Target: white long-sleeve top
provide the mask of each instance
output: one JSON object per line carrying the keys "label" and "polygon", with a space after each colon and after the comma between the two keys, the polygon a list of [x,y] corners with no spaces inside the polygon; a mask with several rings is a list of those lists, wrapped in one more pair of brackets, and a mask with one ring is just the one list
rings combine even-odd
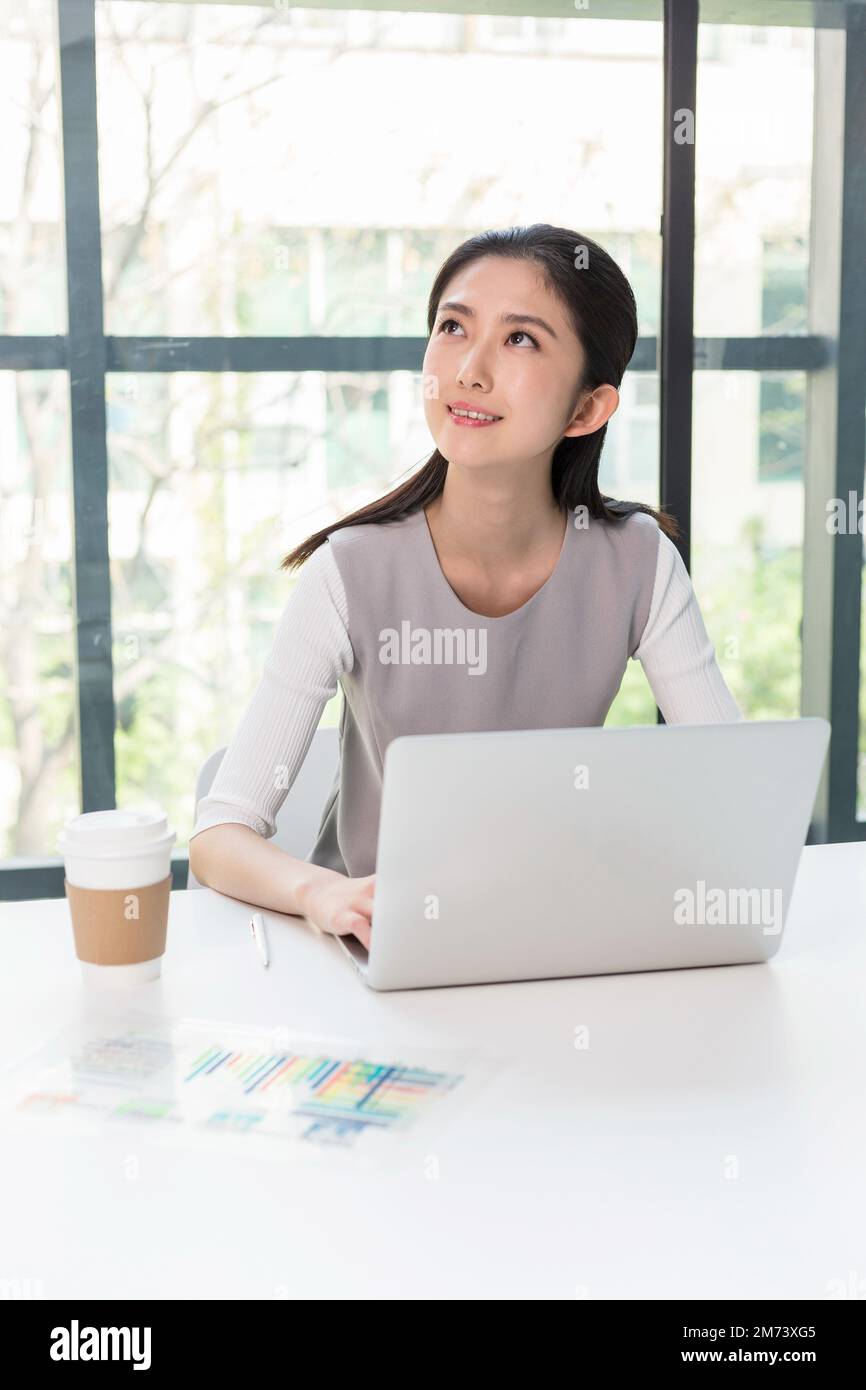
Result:
{"label": "white long-sleeve top", "polygon": [[[335,695],[341,678],[352,670],[354,657],[349,631],[347,599],[340,571],[328,544],[322,544],[303,565],[295,587],[284,608],[260,682],[242,716],[224,756],[209,794],[199,801],[191,839],[205,829],[228,821],[247,825],[267,839],[276,834],[276,815],[303,762],[326,703]],[[648,620],[633,659],[640,660],[658,707],[668,724],[726,722],[745,718],[721,674],[687,570],[675,544],[659,529],[658,557]],[[275,786],[274,767],[285,769],[280,786]]]}

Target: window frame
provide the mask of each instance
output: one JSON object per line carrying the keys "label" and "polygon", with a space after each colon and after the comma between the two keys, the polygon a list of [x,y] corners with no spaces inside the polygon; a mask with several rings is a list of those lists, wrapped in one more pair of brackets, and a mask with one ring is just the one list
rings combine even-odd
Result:
{"label": "window frame", "polygon": [[[808,842],[866,839],[866,820],[857,819],[862,541],[860,534],[828,536],[821,499],[863,494],[866,447],[866,282],[860,232],[866,224],[866,148],[855,133],[866,128],[866,5],[825,0],[788,0],[777,17],[764,0],[639,0],[593,0],[592,18],[662,21],[664,45],[662,286],[659,336],[640,337],[629,372],[659,372],[660,496],[682,525],[681,555],[690,566],[693,371],[707,370],[807,372],[806,533],[804,537],[803,689],[801,714],[821,714],[833,724],[830,750]],[[420,337],[164,337],[105,335],[103,319],[96,79],[96,0],[56,0],[61,106],[68,326],[66,335],[0,336],[0,369],[66,371],[69,381],[75,564],[76,698],[82,812],[116,806],[105,379],[108,372],[417,371],[427,343]],[[813,200],[829,189],[831,210],[814,219],[810,249],[810,309],[831,302],[836,306],[815,332],[768,336],[697,338],[693,337],[695,146],[674,142],[674,112],[695,108],[699,23],[814,28],[816,48]],[[522,18],[563,17],[561,0],[378,0],[357,6],[308,0],[301,8],[419,11]],[[0,862],[0,900],[62,896],[64,892],[62,860]],[[172,860],[173,888],[187,884],[188,854],[179,851]]]}

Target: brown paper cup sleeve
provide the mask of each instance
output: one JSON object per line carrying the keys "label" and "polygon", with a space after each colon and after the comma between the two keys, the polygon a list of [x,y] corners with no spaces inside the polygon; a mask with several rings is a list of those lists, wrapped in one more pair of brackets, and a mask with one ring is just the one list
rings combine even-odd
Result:
{"label": "brown paper cup sleeve", "polygon": [[80,960],[95,964],[112,965],[133,964],[163,956],[165,950],[172,875],[168,874],[161,882],[130,889],[91,889],[73,885],[64,877],[65,892],[70,906],[76,954]]}

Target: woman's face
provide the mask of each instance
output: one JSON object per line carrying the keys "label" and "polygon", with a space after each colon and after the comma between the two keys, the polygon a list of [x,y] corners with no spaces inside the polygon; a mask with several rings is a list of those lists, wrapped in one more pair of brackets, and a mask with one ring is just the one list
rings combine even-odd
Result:
{"label": "woman's face", "polygon": [[[538,268],[528,261],[488,255],[462,268],[445,287],[424,358],[424,409],[428,427],[444,459],[470,463],[547,462],[563,436],[589,433],[600,426],[618,405],[618,394],[612,386],[602,387],[587,400],[582,414],[574,414],[587,397],[576,398],[585,355],[559,298],[543,285]],[[466,408],[498,417],[493,424],[460,423],[449,408],[457,403]]]}

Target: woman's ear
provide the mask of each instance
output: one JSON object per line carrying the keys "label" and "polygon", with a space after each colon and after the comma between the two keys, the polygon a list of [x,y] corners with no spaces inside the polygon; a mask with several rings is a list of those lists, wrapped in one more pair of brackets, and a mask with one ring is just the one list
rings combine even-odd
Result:
{"label": "woman's ear", "polygon": [[615,412],[619,404],[619,393],[616,388],[609,384],[604,384],[586,393],[564,432],[564,436],[575,437],[592,433],[600,429]]}

